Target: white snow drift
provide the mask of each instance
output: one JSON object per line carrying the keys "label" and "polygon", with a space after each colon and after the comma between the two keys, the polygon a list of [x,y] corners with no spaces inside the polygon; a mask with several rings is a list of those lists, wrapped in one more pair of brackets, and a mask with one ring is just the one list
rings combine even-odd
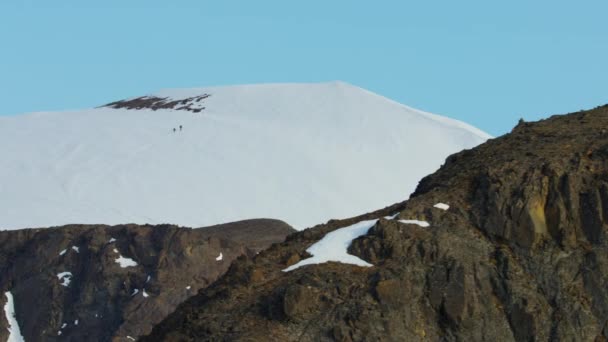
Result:
{"label": "white snow drift", "polygon": [[353,255],[347,253],[347,249],[351,245],[352,241],[360,236],[367,234],[370,228],[374,226],[378,220],[361,221],[348,227],[338,229],[326,234],[322,239],[309,247],[306,251],[313,256],[286,268],[283,272],[289,272],[306,265],[325,263],[331,261],[367,267],[373,266],[373,265]]}
{"label": "white snow drift", "polygon": [[438,203],[434,205],[434,208],[437,208],[445,211],[449,210],[450,206],[448,204],[442,203]]}
{"label": "white snow drift", "polygon": [[399,222],[406,224],[413,224],[418,225],[422,227],[429,227],[430,225],[428,222],[419,220],[399,220]]}
{"label": "white snow drift", "polygon": [[68,287],[71,282],[73,276],[71,272],[67,271],[57,274],[57,276],[59,281],[63,281],[61,283],[62,286],[67,287]]}
{"label": "white snow drift", "polygon": [[13,296],[11,292],[5,292],[5,294],[7,301],[4,307],[5,315],[8,325],[9,336],[8,337],[7,342],[24,342],[24,338],[21,334],[19,326],[16,317],[14,305],[14,300]]}
{"label": "white snow drift", "polygon": [[123,268],[134,267],[138,265],[137,262],[130,258],[124,257],[121,255],[119,255],[119,257],[115,259],[115,262],[119,264],[121,268]]}
{"label": "white snow drift", "polygon": [[[119,264],[121,268],[135,267],[139,264],[134,260],[130,258],[122,256],[119,251],[115,248],[114,247],[113,252],[119,255],[115,260],[115,262]],[[149,282],[150,277],[149,275],[145,283]]]}
{"label": "white snow drift", "polygon": [[[221,87],[162,91],[153,95],[177,100],[204,94],[211,94],[199,104],[206,108],[200,113],[171,110],[133,110],[101,108],[67,112],[35,113],[0,118],[0,143],[2,154],[0,161],[0,229],[9,229],[70,224],[168,223],[197,227],[251,218],[265,217],[282,219],[300,229],[334,218],[350,217],[407,198],[422,177],[436,170],[448,155],[479,144],[489,138],[487,134],[462,122],[416,110],[354,86],[339,82],[318,84],[281,84]],[[181,124],[184,131],[172,132]]]}
{"label": "white snow drift", "polygon": [[[354,239],[367,234],[369,230],[376,224],[378,219],[361,221],[353,225],[338,229],[328,233],[320,240],[305,250],[312,256],[286,268],[282,272],[289,272],[306,265],[319,264],[329,262],[337,262],[365,267],[371,267],[373,265],[347,252]],[[408,219],[398,221],[405,224],[414,224],[423,227],[430,227],[429,223],[425,221]],[[397,215],[384,217],[386,220],[394,220]]]}

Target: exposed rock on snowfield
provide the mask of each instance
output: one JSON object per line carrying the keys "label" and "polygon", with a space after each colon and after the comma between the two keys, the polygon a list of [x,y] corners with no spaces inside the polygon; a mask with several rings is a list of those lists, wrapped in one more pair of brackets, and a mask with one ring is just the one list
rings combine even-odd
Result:
{"label": "exposed rock on snowfield", "polygon": [[[123,225],[118,226],[76,225],[61,227],[0,232],[0,300],[2,307],[8,305],[4,293],[11,293],[14,299],[10,304],[16,314],[15,320],[9,324],[15,337],[20,332],[27,341],[124,341],[129,336],[136,338],[149,332],[153,326],[175,309],[177,305],[211,283],[226,271],[233,260],[242,255],[252,257],[272,243],[281,242],[295,230],[281,221],[260,219],[244,221],[197,229],[181,228],[169,225],[151,226]],[[7,319],[0,319],[0,341],[5,341],[9,332]],[[215,260],[221,252],[222,260]],[[77,250],[69,247],[79,245]]]}
{"label": "exposed rock on snowfield", "polygon": [[[534,123],[520,123],[510,134],[487,142],[479,147],[450,156],[439,171],[423,179],[411,199],[372,213],[346,220],[336,220],[292,235],[282,244],[273,246],[253,259],[240,259],[214,284],[182,304],[143,341],[244,341],[261,340],[296,341],[607,341],[608,334],[608,105],[593,110],[558,116]],[[311,257],[305,250],[331,232],[365,220],[379,219],[368,233],[354,240],[348,252],[372,265],[367,267],[331,262],[304,266],[285,273],[285,268]],[[429,222],[429,227],[402,223],[403,219]],[[438,203],[449,203],[449,210],[433,207]],[[385,170],[390,166],[375,163],[374,168]],[[398,213],[395,219],[384,218]]]}
{"label": "exposed rock on snowfield", "polygon": [[188,97],[183,99],[172,99],[168,97],[144,96],[133,99],[114,102],[107,105],[105,107],[120,109],[135,109],[139,110],[146,109],[150,109],[154,111],[165,109],[189,111],[196,113],[198,113],[205,109],[203,101],[211,95],[205,94],[201,95]]}
{"label": "exposed rock on snowfield", "polygon": [[410,108],[359,88],[340,82],[319,84],[279,84],[167,90],[146,96],[115,102],[99,108],[68,112],[38,113],[0,117],[0,179],[9,181],[0,183],[0,229],[34,228],[72,224],[161,224],[167,222],[183,226],[196,227],[260,217],[280,219],[300,230],[332,218],[349,217],[376,207],[401,200],[412,192],[420,179],[438,168],[448,155],[477,145],[488,139],[489,135],[461,122]]}

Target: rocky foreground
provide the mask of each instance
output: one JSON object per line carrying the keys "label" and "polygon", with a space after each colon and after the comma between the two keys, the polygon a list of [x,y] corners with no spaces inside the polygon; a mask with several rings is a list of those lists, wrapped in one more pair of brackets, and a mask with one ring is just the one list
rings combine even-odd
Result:
{"label": "rocky foreground", "polygon": [[[346,220],[334,221],[291,235],[286,242],[274,246],[253,258],[239,258],[219,280],[182,304],[142,341],[439,341],[606,341],[608,337],[608,248],[606,235],[608,219],[608,105],[592,110],[554,117],[535,123],[521,122],[511,133],[450,157],[439,171],[423,179],[411,199],[372,213]],[[285,268],[309,257],[305,250],[329,232],[367,219],[380,219],[368,234],[355,240],[348,251],[375,266],[365,267],[336,263],[305,266],[285,273]],[[413,219],[430,222],[429,227],[403,223],[397,220]],[[450,205],[448,210],[434,207],[439,202]],[[396,219],[383,218],[397,213]]]}
{"label": "rocky foreground", "polygon": [[[91,225],[75,225],[53,228],[0,231],[0,303],[4,308],[7,298],[4,293],[10,292],[14,298],[16,318],[25,341],[130,341],[150,332],[152,327],[173,311],[182,302],[213,282],[226,271],[233,260],[242,255],[252,257],[273,243],[281,242],[294,230],[282,221],[260,219],[237,222],[199,229],[181,228],[169,225],[149,226],[127,225],[113,226]],[[7,321],[4,314],[0,317],[0,342],[8,339]]]}

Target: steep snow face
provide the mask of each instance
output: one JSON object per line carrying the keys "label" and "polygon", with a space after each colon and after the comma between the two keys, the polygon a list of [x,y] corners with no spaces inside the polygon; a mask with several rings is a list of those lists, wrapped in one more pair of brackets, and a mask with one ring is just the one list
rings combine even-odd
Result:
{"label": "steep snow face", "polygon": [[114,108],[105,107],[71,112],[37,113],[0,118],[0,144],[2,151],[0,162],[0,229],[52,226],[73,223],[100,223],[109,224],[132,223],[169,223],[197,227],[250,218],[279,218],[300,229],[335,218],[348,217],[406,199],[422,177],[436,170],[448,155],[477,145],[488,139],[488,135],[462,122],[416,110],[361,89],[341,82],[317,84],[282,84],[167,90],[149,96],[165,99],[162,104],[189,99],[187,105],[197,110]]}

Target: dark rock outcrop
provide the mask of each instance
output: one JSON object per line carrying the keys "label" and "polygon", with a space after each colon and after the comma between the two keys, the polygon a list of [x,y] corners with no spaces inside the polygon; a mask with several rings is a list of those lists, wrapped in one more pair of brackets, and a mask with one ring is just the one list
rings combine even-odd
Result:
{"label": "dark rock outcrop", "polygon": [[211,96],[208,94],[202,94],[204,95],[195,96],[183,99],[176,100],[164,97],[146,96],[126,100],[122,100],[110,103],[104,106],[117,109],[121,108],[135,110],[149,109],[155,111],[161,109],[170,109],[184,111],[189,111],[195,113],[199,113],[205,109],[204,105],[204,100]]}
{"label": "dark rock outcrop", "polygon": [[[511,133],[450,157],[438,172],[423,179],[410,200],[352,219],[336,221],[291,235],[288,240],[261,253],[253,259],[241,258],[214,284],[182,304],[142,341],[419,341],[607,341],[608,335],[608,105],[588,111],[553,117],[536,123],[521,122]],[[348,252],[372,263],[374,267],[361,267],[333,262],[307,266],[285,273],[283,268],[309,256],[305,250],[329,232],[372,217],[380,219],[366,235],[353,241]],[[427,228],[382,217],[395,214],[401,219],[427,220],[430,224]],[[448,211],[433,207],[439,202],[450,204]]]}
{"label": "dark rock outcrop", "polygon": [[[90,225],[73,225],[55,228],[31,229],[12,231],[0,231],[0,304],[7,302],[4,293],[9,290],[14,297],[17,320],[26,341],[128,341],[150,332],[151,328],[169,314],[182,302],[210,284],[227,270],[231,262],[240,256],[252,257],[273,243],[281,242],[294,230],[283,221],[261,219],[238,222],[197,229],[181,228],[169,225],[150,226],[128,225],[112,226]],[[8,338],[6,318],[0,318],[0,341]]]}

